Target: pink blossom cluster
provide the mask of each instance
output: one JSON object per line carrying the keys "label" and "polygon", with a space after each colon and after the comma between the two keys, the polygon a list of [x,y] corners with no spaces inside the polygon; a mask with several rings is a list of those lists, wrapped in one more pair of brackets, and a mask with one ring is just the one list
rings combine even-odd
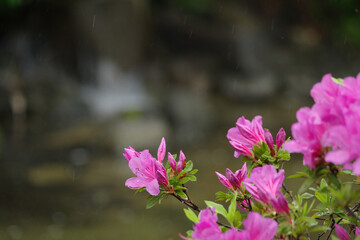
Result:
{"label": "pink blossom cluster", "polygon": [[[255,145],[260,146],[262,142],[266,142],[272,152],[274,152],[274,148],[273,139],[271,133],[266,129],[264,130],[262,126],[262,116],[255,116],[251,122],[243,116],[238,119],[236,123],[236,127],[229,129],[227,135],[230,145],[235,149],[234,155],[237,159],[241,155],[245,156],[249,158],[254,158],[254,154],[252,150]],[[285,131],[281,128],[276,137],[276,148],[278,151],[285,141]]]}
{"label": "pink blossom cluster", "polygon": [[[191,239],[196,240],[262,240],[271,240],[276,235],[278,223],[274,219],[262,217],[259,213],[255,212],[250,212],[247,217],[243,222],[244,230],[237,230],[236,228],[232,228],[223,233],[217,223],[218,217],[213,209],[206,208],[200,212],[200,218],[198,223],[194,227],[194,231],[191,236]],[[184,239],[188,240],[190,239],[182,236],[180,236]]]}
{"label": "pink blossom cluster", "polygon": [[128,179],[125,183],[126,186],[133,189],[137,189],[145,187],[148,193],[154,196],[158,195],[160,192],[160,185],[167,186],[169,185],[167,174],[165,168],[162,164],[165,155],[166,149],[165,139],[163,137],[158,149],[157,160],[152,156],[147,149],[140,152],[137,152],[131,147],[125,149],[124,157],[128,161],[129,167],[136,176]]}
{"label": "pink blossom cluster", "polygon": [[360,151],[357,150],[360,144],[360,72],[357,77],[348,77],[342,80],[332,78],[330,74],[325,75],[320,83],[315,84],[311,91],[311,95],[315,103],[311,108],[305,107],[299,109],[296,115],[298,122],[292,125],[292,130],[293,140],[284,144],[284,149],[290,152],[303,153],[303,164],[313,168],[325,162],[342,165],[344,169],[352,170],[355,175],[360,175]]}
{"label": "pink blossom cluster", "polygon": [[260,167],[254,168],[249,178],[247,175],[246,162],[242,168],[236,171],[235,174],[229,169],[226,170],[226,177],[216,171],[219,180],[224,186],[233,191],[240,189],[242,192],[241,183],[243,183],[246,189],[252,196],[255,200],[261,203],[271,206],[276,211],[280,213],[289,213],[289,209],[288,204],[285,197],[280,190],[282,186],[284,179],[284,170],[280,169],[278,173],[273,165],[267,165]]}

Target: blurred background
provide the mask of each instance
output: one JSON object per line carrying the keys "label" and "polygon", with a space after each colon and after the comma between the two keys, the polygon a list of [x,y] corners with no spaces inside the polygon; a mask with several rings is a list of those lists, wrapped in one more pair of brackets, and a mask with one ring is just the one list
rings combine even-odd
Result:
{"label": "blurred background", "polygon": [[[250,119],[258,114],[263,116],[264,125],[275,135],[280,127],[284,127],[288,135],[298,107],[312,104],[309,92],[313,84],[319,81],[324,74],[331,73],[336,77],[355,76],[360,70],[360,2],[356,0],[299,1],[277,0],[269,1],[209,0],[0,0],[0,240],[24,239],[29,240],[48,240],[179,239],[178,235],[191,228],[191,223],[187,221],[179,202],[170,198],[150,210],[145,210],[146,193],[136,194],[124,186],[124,181],[132,175],[122,154],[124,147],[132,146],[139,151],[148,147],[155,157],[161,137],[166,137],[168,152],[177,153],[181,148],[199,170],[197,183],[189,185],[192,198],[200,207],[204,207],[203,199],[215,200],[214,193],[223,189],[213,171],[224,172],[226,167],[237,171],[243,163],[234,157],[226,138],[227,130],[235,125],[237,118],[243,115]],[[301,168],[301,158],[286,164],[287,175]]]}

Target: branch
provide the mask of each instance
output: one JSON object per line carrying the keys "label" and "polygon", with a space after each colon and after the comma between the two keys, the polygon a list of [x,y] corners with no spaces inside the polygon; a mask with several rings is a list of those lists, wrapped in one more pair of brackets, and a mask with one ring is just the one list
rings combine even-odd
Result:
{"label": "branch", "polygon": [[282,184],[282,187],[286,193],[288,193],[290,197],[292,200],[293,202],[294,200],[294,198],[290,191],[289,191],[285,185],[286,184]]}
{"label": "branch", "polygon": [[[349,211],[345,214],[348,216],[351,215],[355,217],[355,218],[359,220],[359,218],[353,213],[356,211],[360,208],[360,202],[359,200],[351,210],[350,208],[346,206],[345,209]],[[335,221],[333,220],[331,227],[331,229],[329,234],[326,240],[328,240],[330,237],[335,227]],[[318,236],[318,240],[319,239],[326,233],[324,232]],[[339,224],[343,219],[344,218],[340,218],[336,223],[337,224]]]}

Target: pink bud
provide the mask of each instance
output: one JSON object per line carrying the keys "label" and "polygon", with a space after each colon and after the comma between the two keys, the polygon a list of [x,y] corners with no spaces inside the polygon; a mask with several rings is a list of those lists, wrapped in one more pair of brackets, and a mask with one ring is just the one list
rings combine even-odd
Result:
{"label": "pink bud", "polygon": [[347,232],[344,228],[337,224],[335,224],[335,230],[336,234],[340,240],[350,240],[349,236],[348,236]]}
{"label": "pink bud", "polygon": [[286,134],[283,128],[281,128],[277,134],[276,139],[276,143],[277,149],[280,149],[284,142],[285,142]]}
{"label": "pink bud", "polygon": [[265,141],[268,146],[270,149],[271,151],[273,148],[273,138],[271,134],[268,129],[264,129],[264,133]]}
{"label": "pink bud", "polygon": [[166,145],[164,137],[163,137],[159,146],[158,151],[157,158],[158,156],[158,161],[161,162],[162,162],[165,156],[166,150]]}
{"label": "pink bud", "polygon": [[168,153],[168,161],[171,168],[175,171],[176,171],[176,162],[171,153],[169,151]]}
{"label": "pink bud", "polygon": [[221,174],[217,172],[215,172],[221,184],[222,184],[226,187],[230,189],[232,188],[232,185],[231,184],[226,177]]}
{"label": "pink bud", "polygon": [[186,157],[182,151],[181,149],[180,152],[179,160],[178,162],[176,171],[179,172],[180,172],[184,169],[185,165],[185,163]]}
{"label": "pink bud", "polygon": [[233,186],[237,188],[240,187],[240,183],[239,181],[231,170],[227,168],[226,171],[226,177],[231,184]]}
{"label": "pink bud", "polygon": [[126,160],[129,161],[133,158],[136,157],[140,156],[139,155],[139,153],[134,150],[130,145],[129,147],[124,149],[124,152],[126,153],[123,154]]}
{"label": "pink bud", "polygon": [[[357,226],[355,229],[355,237],[356,237],[360,236],[360,230]],[[360,76],[360,75],[359,74],[359,76]]]}
{"label": "pink bud", "polygon": [[156,178],[159,184],[165,185],[165,186],[169,185],[169,183],[166,176],[162,175],[164,174],[158,170],[156,173]]}

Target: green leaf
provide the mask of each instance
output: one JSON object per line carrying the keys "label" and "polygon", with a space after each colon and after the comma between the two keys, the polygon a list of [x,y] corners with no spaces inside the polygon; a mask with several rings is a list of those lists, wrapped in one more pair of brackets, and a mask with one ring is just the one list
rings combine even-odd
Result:
{"label": "green leaf", "polygon": [[187,161],[186,163],[186,167],[182,170],[185,172],[188,172],[192,170],[193,166],[193,162],[191,161]]}
{"label": "green leaf", "polygon": [[319,225],[317,226],[315,226],[309,229],[309,232],[325,232],[331,229],[327,226]]}
{"label": "green leaf", "polygon": [[175,193],[183,199],[188,200],[188,198],[186,194],[181,190],[175,190]]}
{"label": "green leaf", "polygon": [[150,209],[151,208],[167,194],[164,194],[160,193],[159,195],[155,196],[149,196],[148,201],[146,205],[146,209]]}
{"label": "green leaf", "polygon": [[241,219],[242,221],[242,216],[240,212],[238,211],[236,211],[235,214],[234,222],[234,226],[235,228],[239,228],[240,227],[242,222]]}
{"label": "green leaf", "polygon": [[291,178],[289,179],[294,178],[303,178],[301,177],[306,178],[307,178],[310,176],[306,173],[302,172],[298,172],[294,175],[289,176],[286,178]]}
{"label": "green leaf", "polygon": [[306,179],[300,187],[298,191],[300,193],[302,193],[310,187],[314,181],[311,179],[307,179],[307,181]]}
{"label": "green leaf", "polygon": [[322,177],[320,184],[320,189],[322,189],[328,187],[328,185],[325,179],[323,178]]}
{"label": "green leaf", "polygon": [[334,186],[338,189],[342,188],[341,187],[341,184],[338,178],[335,176],[331,174],[328,176],[329,181],[334,184]]}
{"label": "green leaf", "polygon": [[184,184],[190,180],[191,179],[187,176],[186,176],[182,178],[181,178],[178,183],[179,185]]}
{"label": "green leaf", "polygon": [[235,192],[235,193],[228,208],[228,210],[227,219],[232,226],[233,226],[235,216],[236,208],[237,192]]}
{"label": "green leaf", "polygon": [[228,213],[227,212],[225,208],[220,204],[210,201],[205,201],[206,205],[211,208],[215,207],[215,212],[218,214],[220,214],[226,218],[227,218]]}
{"label": "green leaf", "polygon": [[144,187],[141,188],[137,189],[135,192],[135,194],[139,193],[147,189]]}
{"label": "green leaf", "polygon": [[331,77],[332,81],[333,81],[338,84],[344,86],[343,82],[344,80],[340,78],[337,78]]}
{"label": "green leaf", "polygon": [[197,215],[190,209],[184,209],[185,214],[187,218],[191,221],[195,223],[199,222],[199,219]]}
{"label": "green leaf", "polygon": [[309,193],[305,193],[307,192],[304,193],[300,196],[304,199],[310,199],[314,197],[314,195]]}
{"label": "green leaf", "polygon": [[196,176],[192,175],[189,175],[188,177],[190,181],[196,181],[197,180]]}
{"label": "green leaf", "polygon": [[193,169],[189,174],[195,175],[198,171],[198,169]]}
{"label": "green leaf", "polygon": [[327,198],[326,194],[322,193],[321,193],[318,191],[315,192],[315,196],[320,202],[325,203],[327,203]]}
{"label": "green leaf", "polygon": [[194,231],[192,230],[188,230],[186,233],[188,238],[191,238],[192,234]]}

